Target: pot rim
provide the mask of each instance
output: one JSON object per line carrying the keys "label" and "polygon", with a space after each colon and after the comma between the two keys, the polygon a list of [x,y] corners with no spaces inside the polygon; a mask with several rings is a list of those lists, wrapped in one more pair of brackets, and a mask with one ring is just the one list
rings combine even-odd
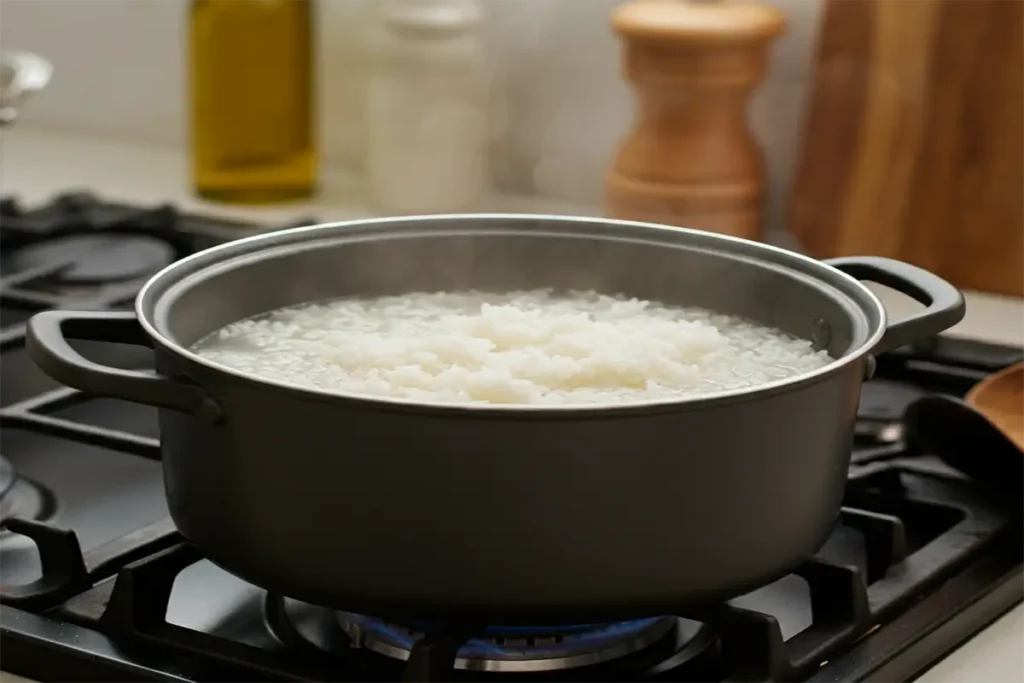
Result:
{"label": "pot rim", "polygon": [[[827,378],[860,361],[883,338],[887,325],[886,309],[880,299],[859,280],[821,261],[794,251],[737,237],[687,228],[607,218],[570,215],[506,213],[467,213],[399,216],[348,220],[263,232],[214,246],[181,259],[160,270],[147,281],[136,295],[134,309],[141,327],[160,346],[204,368],[259,387],[271,387],[307,397],[336,402],[356,401],[382,408],[423,411],[454,415],[478,414],[515,416],[534,415],[582,417],[587,414],[622,415],[661,409],[708,408],[724,403],[743,402],[805,386]],[[761,258],[765,263],[802,265],[813,275],[819,273],[844,282],[871,307],[878,321],[862,342],[822,367],[793,377],[734,390],[719,391],[679,398],[664,398],[624,403],[538,404],[431,403],[402,398],[317,389],[262,378],[209,361],[159,330],[144,309],[144,302],[156,296],[153,306],[164,293],[153,295],[151,291],[166,280],[168,289],[184,281],[187,277],[224,264],[232,257],[249,256],[271,248],[312,242],[325,231],[361,227],[370,228],[390,224],[414,224],[420,222],[466,223],[495,221],[598,224],[646,232],[650,235],[683,236],[716,246],[727,254],[758,258],[758,254],[775,256],[774,260]],[[191,272],[189,267],[222,254],[226,256]],[[865,307],[846,291],[841,294],[865,312]],[[814,277],[821,284],[837,290],[825,277]]]}

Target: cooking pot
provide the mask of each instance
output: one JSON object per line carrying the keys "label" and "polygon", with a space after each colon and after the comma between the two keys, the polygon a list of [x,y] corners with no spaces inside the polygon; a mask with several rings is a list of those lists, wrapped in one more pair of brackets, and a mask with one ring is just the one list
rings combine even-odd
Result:
{"label": "cooking pot", "polygon": [[[882,258],[846,258],[822,262],[767,245],[705,232],[615,220],[527,215],[455,215],[364,220],[287,230],[234,241],[185,258],[157,273],[138,294],[134,313],[47,311],[28,322],[29,351],[40,367],[55,379],[83,391],[158,407],[166,497],[180,532],[217,564],[252,583],[303,601],[381,616],[544,623],[629,618],[729,598],[786,574],[821,546],[838,520],[861,384],[874,371],[873,355],[940,332],[962,319],[965,301],[952,285],[914,266]],[[281,307],[326,298],[474,288],[499,291],[538,288],[598,290],[741,315],[807,339],[834,356],[831,364],[807,374],[742,390],[672,400],[578,406],[445,405],[306,389],[264,380],[206,361],[189,347],[227,323]],[[103,367],[77,354],[68,338],[152,345],[156,372]],[[882,282],[927,305],[911,317],[888,322],[883,305],[860,280]]]}

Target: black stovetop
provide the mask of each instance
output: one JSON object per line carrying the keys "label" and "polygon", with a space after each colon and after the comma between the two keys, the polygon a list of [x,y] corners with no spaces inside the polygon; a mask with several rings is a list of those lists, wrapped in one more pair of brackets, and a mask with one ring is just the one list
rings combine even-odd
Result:
{"label": "black stovetop", "polygon": [[[793,574],[722,606],[697,610],[666,609],[668,615],[626,624],[541,629],[412,624],[399,626],[292,601],[247,584],[211,564],[173,530],[164,501],[154,409],[61,388],[35,368],[25,353],[23,323],[33,312],[51,307],[130,309],[134,293],[150,274],[175,258],[241,234],[237,223],[176,212],[172,207],[132,207],[75,194],[27,211],[5,199],[0,216],[0,452],[17,474],[0,488],[6,530],[0,536],[0,644],[3,670],[43,680],[498,680],[909,680],[1023,599],[1020,516],[996,505],[974,485],[926,454],[908,453],[893,427],[909,402],[926,391],[961,396],[985,375],[1022,359],[1021,350],[942,337],[880,357],[877,377],[864,388],[841,524],[823,549]],[[143,367],[152,361],[145,350],[108,344],[82,345],[83,353],[128,367]]]}

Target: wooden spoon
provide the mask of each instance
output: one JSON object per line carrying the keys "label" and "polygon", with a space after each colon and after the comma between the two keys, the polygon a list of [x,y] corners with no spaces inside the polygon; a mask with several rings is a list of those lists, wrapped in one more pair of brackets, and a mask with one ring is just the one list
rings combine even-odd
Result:
{"label": "wooden spoon", "polygon": [[907,447],[913,452],[938,456],[942,461],[973,479],[993,495],[1008,502],[1019,512],[1024,498],[1024,442],[1021,429],[1024,410],[1024,364],[1019,364],[993,374],[970,390],[964,401],[941,395],[926,396],[909,405],[902,419]]}
{"label": "wooden spoon", "polygon": [[966,395],[965,402],[984,415],[1009,439],[1024,452],[1024,363],[1019,363],[991,375],[973,387]]}

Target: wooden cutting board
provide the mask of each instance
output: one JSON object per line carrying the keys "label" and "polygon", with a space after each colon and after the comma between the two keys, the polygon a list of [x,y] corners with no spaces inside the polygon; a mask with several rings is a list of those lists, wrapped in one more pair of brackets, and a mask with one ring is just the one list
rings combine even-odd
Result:
{"label": "wooden cutting board", "polygon": [[862,253],[900,258],[936,272],[960,287],[1024,296],[1024,1],[1012,0],[827,0],[819,42],[810,113],[789,207],[789,225],[804,247],[819,258]]}

